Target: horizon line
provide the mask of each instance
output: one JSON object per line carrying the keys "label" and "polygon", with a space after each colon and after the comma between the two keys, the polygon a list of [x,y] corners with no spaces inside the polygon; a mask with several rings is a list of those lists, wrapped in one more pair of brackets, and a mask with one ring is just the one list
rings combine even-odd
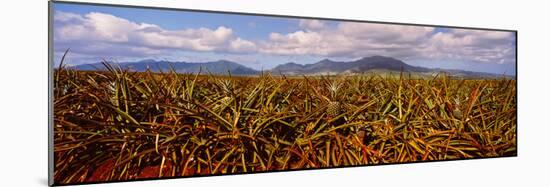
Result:
{"label": "horizon line", "polygon": [[[278,65],[272,68],[266,69],[263,68],[259,69],[253,68],[241,63],[231,60],[221,59],[210,61],[196,62],[198,61],[186,61],[182,60],[176,61],[167,60],[167,59],[162,60],[158,60],[151,58],[144,58],[140,60],[134,61],[118,62],[114,60],[109,61],[104,59],[103,61],[90,63],[76,64],[64,64],[70,67],[74,67],[79,66],[100,64],[104,62],[117,64],[134,63],[138,63],[146,61],[153,61],[153,63],[166,62],[171,64],[176,63],[182,63],[203,64],[217,62],[228,62],[235,63],[258,72],[266,72],[266,71],[270,72],[274,69],[282,65],[291,64],[296,64],[302,66],[304,66],[318,63],[322,61],[326,61],[326,60],[339,63],[348,63],[360,60],[365,58],[378,57],[382,57],[390,59],[394,59],[399,61],[405,64],[410,66],[422,68],[426,68],[434,71],[438,71],[440,70],[444,72],[447,71],[461,71],[475,73],[481,73],[494,75],[498,75],[511,76],[516,77],[516,74],[510,74],[505,72],[501,73],[495,73],[478,71],[474,71],[462,69],[451,69],[438,67],[434,68],[423,66],[412,65],[398,58],[380,55],[374,55],[368,56],[358,58],[354,58],[354,60],[344,61],[337,61],[330,58],[323,58],[320,60],[309,63],[302,64],[291,61],[284,63]],[[54,69],[58,69],[56,66]],[[377,70],[376,68],[371,70]],[[393,71],[392,69],[388,71]],[[206,67],[200,66],[204,68]]]}

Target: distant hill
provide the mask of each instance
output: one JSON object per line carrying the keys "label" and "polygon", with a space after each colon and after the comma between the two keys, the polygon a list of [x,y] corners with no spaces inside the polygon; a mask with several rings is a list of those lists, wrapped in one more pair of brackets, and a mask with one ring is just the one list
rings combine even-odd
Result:
{"label": "distant hill", "polygon": [[[145,71],[149,69],[154,72],[158,72],[162,71],[164,72],[171,71],[171,64],[176,72],[181,73],[198,73],[202,68],[202,72],[209,72],[215,74],[227,74],[229,70],[232,74],[243,75],[252,75],[260,73],[255,70],[231,61],[223,60],[208,62],[196,63],[180,61],[181,62],[159,61],[149,59],[147,60],[143,60],[136,62],[130,62],[116,63],[123,69],[128,69],[132,71]],[[107,70],[102,63],[95,63],[93,64],[85,64],[71,67],[80,70]]]}
{"label": "distant hill", "polygon": [[[382,56],[371,56],[352,61],[334,61],[329,59],[325,59],[311,64],[300,64],[293,62],[279,65],[269,71],[276,75],[308,75],[345,74],[349,75],[372,72],[378,73],[391,72],[405,72],[421,76],[432,76],[436,74],[444,72],[451,76],[459,77],[480,78],[493,78],[502,77],[502,75],[461,70],[437,69],[414,66],[407,64],[400,60],[394,58]],[[204,73],[209,72],[215,74],[228,74],[229,71],[234,75],[256,75],[261,73],[261,72],[232,61],[224,60],[197,63],[193,62],[172,62],[163,60],[159,61],[149,59],[135,62],[130,62],[116,63],[123,69],[128,69],[132,71],[145,71],[149,69],[154,72],[162,71],[167,72],[171,70],[170,65],[179,73],[197,73],[201,68]],[[93,64],[84,64],[71,67],[80,70],[106,70],[102,63],[95,63]],[[506,76],[509,78],[515,78],[512,76]]]}
{"label": "distant hill", "polygon": [[270,70],[275,73],[288,74],[319,74],[330,73],[334,74],[345,73],[359,73],[366,72],[370,70],[379,70],[400,71],[402,70],[406,72],[430,72],[431,69],[420,67],[412,66],[405,63],[399,60],[393,58],[381,56],[373,56],[369,57],[362,58],[358,60],[347,62],[340,62],[334,61],[327,59],[322,60],[316,63],[303,65],[298,64],[294,63],[289,63],[280,65]]}
{"label": "distant hill", "polygon": [[[439,73],[445,73],[448,75],[458,77],[481,78],[491,78],[502,77],[502,75],[487,73],[467,71],[463,70],[436,69],[414,66],[407,64],[400,60],[394,58],[382,56],[371,56],[352,61],[334,61],[327,59],[311,64],[307,64],[303,65],[292,62],[280,65],[270,71],[276,74],[293,75],[338,74],[355,74],[371,72],[381,73],[384,72],[406,72],[422,76],[432,76]],[[509,78],[514,78],[511,76],[506,76]]]}

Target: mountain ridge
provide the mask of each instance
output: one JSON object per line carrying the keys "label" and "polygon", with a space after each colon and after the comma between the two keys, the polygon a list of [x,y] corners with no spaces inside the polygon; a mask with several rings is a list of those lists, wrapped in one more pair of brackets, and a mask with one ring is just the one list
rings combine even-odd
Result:
{"label": "mountain ridge", "polygon": [[[124,69],[128,69],[132,71],[145,71],[148,69],[154,72],[167,71],[171,71],[172,66],[177,73],[196,73],[200,71],[205,72],[209,72],[215,74],[226,74],[229,72],[236,74],[243,75],[250,75],[257,74],[258,71],[240,64],[231,61],[225,60],[220,60],[208,62],[200,62],[172,61],[160,60],[147,59],[134,62],[129,62],[115,63]],[[84,64],[71,67],[79,70],[107,70],[102,63],[94,63],[92,64]]]}
{"label": "mountain ridge", "polygon": [[[365,57],[356,60],[348,61],[336,61],[329,59],[323,59],[317,62],[309,64],[299,64],[295,62],[290,62],[279,65],[264,72],[271,72],[275,74],[288,75],[308,75],[331,74],[357,74],[375,71],[387,71],[416,73],[429,75],[436,73],[445,72],[455,76],[470,77],[498,77],[503,75],[488,73],[460,70],[433,68],[429,68],[417,66],[413,66],[395,58],[376,55],[375,56]],[[121,68],[133,71],[145,71],[148,69],[154,72],[167,71],[171,71],[172,66],[177,73],[196,73],[200,71],[215,74],[228,74],[228,72],[234,75],[257,75],[262,72],[232,61],[226,60],[221,60],[206,62],[197,62],[175,61],[175,62],[164,60],[146,59],[134,62],[127,62],[117,63]],[[94,63],[92,64],[85,64],[73,66],[71,68],[82,70],[106,70],[102,63]]]}

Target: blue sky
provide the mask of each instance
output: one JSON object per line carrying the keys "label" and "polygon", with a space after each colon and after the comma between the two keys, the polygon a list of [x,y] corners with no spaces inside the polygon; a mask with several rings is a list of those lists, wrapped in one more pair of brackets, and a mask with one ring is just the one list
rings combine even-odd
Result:
{"label": "blue sky", "polygon": [[70,47],[71,51],[67,59],[68,64],[79,64],[99,62],[102,58],[121,62],[148,59],[197,62],[204,62],[224,59],[234,61],[255,69],[270,69],[280,64],[291,62],[303,64],[313,63],[326,58],[337,60],[352,60],[367,56],[382,55],[400,59],[409,64],[434,68],[446,68],[515,75],[515,34],[507,32],[487,31],[366,23],[257,16],[149,9],[54,3],[54,41],[55,61],[58,62],[64,50]]}

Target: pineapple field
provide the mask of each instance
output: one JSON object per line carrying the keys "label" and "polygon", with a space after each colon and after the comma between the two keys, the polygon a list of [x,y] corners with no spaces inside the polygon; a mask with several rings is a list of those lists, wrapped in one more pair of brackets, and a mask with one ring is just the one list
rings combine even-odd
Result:
{"label": "pineapple field", "polygon": [[467,79],[447,76],[443,74],[422,78],[413,78],[404,73],[393,75],[367,74],[343,76],[285,76],[266,73],[256,76],[212,75],[205,71],[195,74],[181,74],[174,71],[156,72],[133,72],[105,63],[106,71],[81,71],[60,67],[54,71],[54,179],[62,184],[190,176],[352,166],[510,156],[517,155],[517,114],[516,79]]}

